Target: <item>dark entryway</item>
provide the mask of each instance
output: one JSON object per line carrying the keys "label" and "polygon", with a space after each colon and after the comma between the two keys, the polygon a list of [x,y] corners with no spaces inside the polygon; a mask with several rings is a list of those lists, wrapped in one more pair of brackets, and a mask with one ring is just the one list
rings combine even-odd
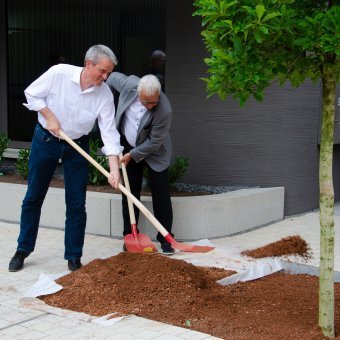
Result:
{"label": "dark entryway", "polygon": [[143,75],[148,72],[148,65],[152,51],[157,49],[165,50],[165,5],[163,0],[98,0],[94,2],[89,0],[7,0],[8,47],[8,135],[12,141],[30,141],[36,120],[36,114],[27,110],[22,104],[25,100],[24,89],[34,80],[51,66],[58,63],[68,63],[81,66],[86,51],[92,44],[104,44],[110,47],[118,57],[119,63],[116,70],[129,74]]}

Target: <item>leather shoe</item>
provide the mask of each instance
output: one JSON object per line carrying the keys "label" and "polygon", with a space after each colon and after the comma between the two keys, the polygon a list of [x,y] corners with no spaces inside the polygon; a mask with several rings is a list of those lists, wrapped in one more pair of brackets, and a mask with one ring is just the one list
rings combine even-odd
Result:
{"label": "leather shoe", "polygon": [[161,243],[161,247],[163,251],[163,253],[166,253],[171,254],[175,253],[175,251],[171,246],[169,243],[165,242],[166,243]]}
{"label": "leather shoe", "polygon": [[73,272],[74,271],[75,271],[81,268],[82,266],[80,259],[74,259],[72,260],[68,260],[68,269]]}
{"label": "leather shoe", "polygon": [[24,251],[17,250],[13,257],[12,258],[9,264],[9,271],[11,272],[15,272],[20,271],[23,267],[25,258],[29,256],[29,253]]}

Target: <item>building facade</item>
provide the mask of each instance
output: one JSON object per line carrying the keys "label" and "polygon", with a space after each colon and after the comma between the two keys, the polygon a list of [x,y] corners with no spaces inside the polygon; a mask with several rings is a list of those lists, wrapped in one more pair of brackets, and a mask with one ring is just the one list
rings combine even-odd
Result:
{"label": "building facade", "polygon": [[[174,147],[173,157],[180,155],[189,159],[189,167],[183,179],[187,183],[214,185],[239,185],[268,187],[285,186],[285,215],[298,214],[318,207],[319,192],[318,183],[319,151],[319,137],[322,103],[321,86],[308,81],[297,89],[287,84],[280,88],[276,83],[267,89],[264,101],[260,103],[250,99],[242,109],[231,97],[222,102],[216,95],[207,99],[204,82],[200,78],[206,76],[207,68],[203,61],[207,54],[200,35],[201,27],[200,17],[193,17],[193,0],[99,0],[95,2],[86,0],[0,0],[0,131],[6,132],[11,139],[11,147],[18,148],[29,145],[37,115],[21,106],[25,100],[23,89],[52,64],[63,62],[82,65],[84,53],[89,46],[98,43],[109,45],[117,55],[119,62],[117,70],[129,74],[141,75],[148,73],[151,52],[155,50],[166,51],[165,82],[165,91],[173,106],[173,122],[171,131]],[[340,190],[340,145],[340,112],[337,104],[334,155],[334,181],[335,199],[339,200]]]}

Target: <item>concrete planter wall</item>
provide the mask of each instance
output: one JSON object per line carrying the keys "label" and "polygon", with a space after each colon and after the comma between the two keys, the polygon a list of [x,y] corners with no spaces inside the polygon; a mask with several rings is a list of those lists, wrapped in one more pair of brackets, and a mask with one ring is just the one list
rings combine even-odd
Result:
{"label": "concrete planter wall", "polygon": [[[174,216],[173,231],[177,240],[195,240],[207,238],[216,238],[226,236],[283,219],[284,199],[284,188],[279,186],[274,188],[261,188],[243,189],[227,193],[202,196],[172,197]],[[88,191],[87,196],[87,233],[116,237],[122,237],[123,224],[121,210],[121,198],[119,194],[100,193]],[[0,183],[0,220],[18,223],[20,219],[21,204],[26,191],[26,185],[4,183]],[[50,188],[43,206],[40,224],[43,226],[63,229],[65,216],[64,189]],[[147,219],[141,213],[139,224],[140,230],[155,239],[157,231]],[[141,201],[152,213],[152,202],[150,197],[143,197]]]}

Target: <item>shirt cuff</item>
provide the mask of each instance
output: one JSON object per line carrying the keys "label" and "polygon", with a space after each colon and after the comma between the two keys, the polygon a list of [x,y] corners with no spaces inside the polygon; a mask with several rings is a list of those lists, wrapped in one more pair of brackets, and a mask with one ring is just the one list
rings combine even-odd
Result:
{"label": "shirt cuff", "polygon": [[121,146],[103,146],[101,149],[102,153],[106,155],[107,156],[111,155],[115,155],[117,156],[121,154],[124,148]]}
{"label": "shirt cuff", "polygon": [[34,111],[38,111],[46,107],[47,106],[44,100],[39,100],[29,103],[24,103],[22,104],[30,110]]}

